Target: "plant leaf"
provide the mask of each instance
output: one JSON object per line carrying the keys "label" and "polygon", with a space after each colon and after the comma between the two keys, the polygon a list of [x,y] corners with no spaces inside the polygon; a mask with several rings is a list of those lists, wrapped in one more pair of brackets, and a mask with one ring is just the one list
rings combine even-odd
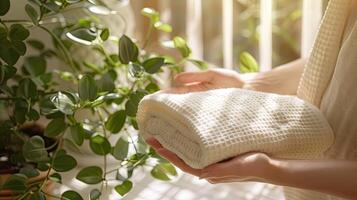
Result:
{"label": "plant leaf", "polygon": [[159,71],[160,69],[164,64],[165,59],[161,57],[157,57],[155,58],[151,58],[145,61],[144,60],[143,66],[146,72],[152,74],[153,74]]}
{"label": "plant leaf", "polygon": [[159,21],[160,20],[160,16],[158,12],[151,8],[144,8],[141,10],[141,14],[144,16],[149,18],[153,24]]}
{"label": "plant leaf", "polygon": [[18,192],[23,192],[27,189],[26,185],[27,177],[25,175],[21,174],[14,174],[10,176],[10,177],[2,187],[2,189],[9,189]]}
{"label": "plant leaf", "polygon": [[64,191],[66,192],[62,193],[61,197],[61,200],[83,200],[83,199],[80,194],[75,191],[71,190],[67,190],[69,191]]}
{"label": "plant leaf", "polygon": [[138,47],[136,45],[128,36],[124,35],[120,37],[119,44],[119,58],[122,64],[129,64],[130,60],[132,62],[138,61],[137,60],[139,53]]}
{"label": "plant leaf", "polygon": [[33,8],[30,4],[26,4],[25,9],[25,10],[27,14],[35,25],[38,25],[38,17],[39,17],[37,12],[34,7]]}
{"label": "plant leaf", "polygon": [[248,52],[244,52],[240,54],[240,72],[243,73],[258,72],[259,70],[259,66],[257,62],[253,56],[249,53]]}
{"label": "plant leaf", "polygon": [[116,133],[120,132],[124,125],[125,124],[126,116],[125,110],[120,110],[110,115],[108,119],[105,124],[106,129],[110,131],[112,133]]}
{"label": "plant leaf", "polygon": [[119,138],[119,139],[114,147],[113,146],[112,155],[118,160],[124,160],[128,155],[129,146],[129,142],[123,139],[124,138]]}
{"label": "plant leaf", "polygon": [[91,166],[84,168],[77,174],[76,178],[81,181],[88,184],[95,184],[100,183],[103,179],[103,172],[101,168],[97,166]]}
{"label": "plant leaf", "polygon": [[198,67],[199,69],[204,70],[208,69],[208,64],[206,62],[199,60],[192,59],[188,59],[188,61],[189,61]]}
{"label": "plant leaf", "polygon": [[19,95],[25,97],[23,98],[31,99],[35,99],[38,95],[37,87],[35,83],[30,79],[28,78],[24,78],[26,79],[22,79],[19,84],[18,91],[17,91]]}
{"label": "plant leaf", "polygon": [[58,92],[58,93],[54,95],[51,97],[51,101],[58,110],[67,115],[73,115],[75,106],[70,98],[66,95],[61,92]]}
{"label": "plant leaf", "polygon": [[122,196],[123,196],[129,192],[132,188],[133,185],[131,181],[127,180],[125,180],[122,184],[115,186],[115,191]]}
{"label": "plant leaf", "polygon": [[166,163],[159,163],[151,170],[151,174],[154,178],[165,181],[171,180],[170,177],[171,176],[176,176],[177,174],[176,170],[174,166],[171,165],[173,164],[168,163],[164,162]]}
{"label": "plant leaf", "polygon": [[0,16],[3,16],[9,11],[10,7],[10,0],[1,0],[0,3]]}
{"label": "plant leaf", "polygon": [[79,98],[80,96],[81,100],[86,101],[86,100],[93,101],[96,99],[97,95],[97,88],[96,83],[92,76],[88,75],[84,75],[80,80],[79,83],[79,88],[78,90],[79,94]]}
{"label": "plant leaf", "polygon": [[58,183],[62,184],[62,176],[58,173],[53,173],[53,174],[49,176],[49,178],[50,180],[55,182]]}
{"label": "plant leaf", "polygon": [[147,93],[146,91],[138,90],[131,94],[128,101],[126,102],[125,107],[126,114],[131,117],[135,117],[137,112],[138,106],[138,105],[140,101]]}
{"label": "plant leaf", "polygon": [[178,49],[182,56],[183,57],[185,58],[190,56],[191,52],[191,50],[188,46],[186,42],[183,38],[179,37],[174,37],[173,41],[174,43],[175,48]]}
{"label": "plant leaf", "polygon": [[25,61],[24,62],[24,66],[27,71],[28,72],[33,76],[38,76],[44,74],[46,71],[46,67],[47,63],[45,59],[43,57],[39,56],[32,56],[30,57],[26,57]]}
{"label": "plant leaf", "polygon": [[77,165],[77,161],[71,156],[66,154],[62,154],[58,155],[58,153],[53,160],[53,169],[57,171],[58,172],[66,172],[76,167]]}
{"label": "plant leaf", "polygon": [[23,25],[19,24],[14,24],[10,26],[9,36],[11,40],[16,41],[22,41],[26,39],[27,39],[30,34],[30,33]]}
{"label": "plant leaf", "polygon": [[103,29],[100,35],[101,39],[104,41],[105,41],[109,38],[110,34],[109,30],[110,29],[107,28]]}
{"label": "plant leaf", "polygon": [[38,136],[34,136],[27,140],[23,146],[22,151],[23,154],[26,159],[30,161],[37,162],[44,161],[48,160],[48,154],[45,148],[45,143],[42,137]]}
{"label": "plant leaf", "polygon": [[84,129],[82,125],[78,123],[75,125],[70,127],[70,130],[71,136],[73,140],[76,144],[80,146],[81,145],[83,144],[84,140]]}
{"label": "plant leaf", "polygon": [[108,140],[104,137],[100,135],[96,135],[96,136],[90,138],[90,147],[94,153],[98,154],[99,155],[105,155],[111,152],[111,146]]}
{"label": "plant leaf", "polygon": [[45,133],[44,131],[45,136],[50,137],[55,137],[59,135],[65,131],[67,127],[67,125],[64,120],[65,119],[59,118],[55,118],[57,119],[54,119],[49,123],[45,129]]}
{"label": "plant leaf", "polygon": [[90,200],[98,200],[101,195],[101,194],[100,190],[96,189],[92,189],[94,190],[91,190],[90,195]]}
{"label": "plant leaf", "polygon": [[73,30],[66,33],[66,36],[73,41],[78,43],[81,44],[86,45],[88,46],[93,44],[94,40],[96,40],[97,36],[97,32],[89,28],[82,27]]}

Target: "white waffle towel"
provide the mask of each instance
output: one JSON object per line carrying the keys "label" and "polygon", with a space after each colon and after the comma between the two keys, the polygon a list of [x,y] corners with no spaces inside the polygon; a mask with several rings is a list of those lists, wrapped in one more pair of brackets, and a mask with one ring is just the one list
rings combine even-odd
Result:
{"label": "white waffle towel", "polygon": [[331,128],[318,108],[296,97],[230,88],[183,94],[172,94],[158,93],[147,96],[141,101],[138,111],[138,119],[139,129],[144,138],[153,136],[166,148],[177,154],[181,159],[193,168],[202,168],[209,165],[246,152],[264,152],[278,158],[306,159],[319,157],[333,142],[334,137]]}

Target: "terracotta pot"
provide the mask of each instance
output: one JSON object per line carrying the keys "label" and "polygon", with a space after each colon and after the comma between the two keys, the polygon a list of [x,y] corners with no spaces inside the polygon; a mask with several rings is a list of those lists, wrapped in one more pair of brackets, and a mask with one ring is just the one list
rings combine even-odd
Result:
{"label": "terracotta pot", "polygon": [[[11,190],[7,190],[7,189],[5,190],[0,190],[0,200],[12,200],[17,199],[20,195],[20,194]],[[35,177],[28,179],[27,184],[29,185],[35,183],[41,182],[45,179],[48,172],[49,171],[43,171],[45,172],[40,172],[40,174],[36,177]],[[47,193],[50,193],[53,188],[54,184],[52,181],[47,181],[47,182],[43,190]],[[9,179],[12,174],[1,174],[0,177],[0,186],[1,186]],[[51,171],[50,173],[52,173]]]}

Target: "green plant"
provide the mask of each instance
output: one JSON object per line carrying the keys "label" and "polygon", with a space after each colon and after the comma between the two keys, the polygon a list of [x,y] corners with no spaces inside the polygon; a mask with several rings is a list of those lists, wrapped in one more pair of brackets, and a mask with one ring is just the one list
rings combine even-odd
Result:
{"label": "green plant", "polygon": [[[149,45],[152,31],[156,30],[170,32],[171,26],[160,21],[160,14],[151,8],[144,8],[141,13],[150,19],[150,26],[145,41],[134,42],[131,38],[125,35],[120,36],[110,35],[110,30],[102,25],[93,13],[75,22],[49,29],[47,24],[59,18],[59,13],[64,13],[75,5],[84,2],[80,0],[29,0],[24,9],[30,20],[7,20],[1,19],[10,9],[10,0],[0,0],[0,104],[3,110],[0,120],[0,143],[1,157],[5,159],[8,167],[15,168],[11,177],[0,188],[12,190],[18,194],[17,199],[43,199],[47,196],[62,199],[83,199],[78,192],[70,190],[58,196],[51,194],[44,190],[46,183],[50,181],[61,183],[61,173],[71,170],[77,166],[77,160],[63,148],[65,143],[78,149],[87,140],[93,153],[103,157],[103,166],[88,166],[80,170],[75,178],[87,184],[96,184],[101,183],[101,187],[91,191],[90,199],[99,199],[107,182],[107,175],[116,173],[117,185],[114,189],[121,195],[125,195],[132,187],[131,176],[138,167],[148,165],[146,161],[150,159],[155,161],[151,169],[151,176],[166,181],[177,174],[174,167],[155,153],[137,134],[133,133],[129,130],[137,130],[136,114],[140,100],[146,95],[160,89],[156,78],[165,68],[173,72],[182,71],[185,62],[191,62],[201,68],[206,68],[206,63],[189,58],[191,51],[182,37],[175,37],[169,43],[182,55],[178,61],[167,55],[159,55],[144,49]],[[86,62],[71,55],[71,48],[75,45],[89,46],[101,55],[103,62],[99,64]],[[29,29],[42,29],[52,38],[55,49],[48,49],[40,40],[28,39],[31,35]],[[24,125],[35,122],[42,118],[48,121],[44,130],[36,133],[24,131]],[[90,7],[108,14],[112,13],[101,0],[88,0]],[[52,58],[63,60],[66,66],[58,70],[48,70],[47,61]],[[108,42],[118,44],[118,53],[109,54],[102,43]],[[113,169],[108,170],[107,161],[110,155],[119,161],[120,165]],[[43,180],[28,185],[28,179],[39,175],[41,171],[47,173]],[[77,114],[85,111],[96,118],[80,118]],[[29,46],[38,51],[37,55],[27,55],[26,51]],[[121,134],[113,146],[109,140],[114,134]],[[22,56],[24,61],[23,66],[18,61]],[[72,89],[62,86],[65,81]],[[138,43],[142,44],[140,49]],[[124,170],[125,174],[120,173]]]}

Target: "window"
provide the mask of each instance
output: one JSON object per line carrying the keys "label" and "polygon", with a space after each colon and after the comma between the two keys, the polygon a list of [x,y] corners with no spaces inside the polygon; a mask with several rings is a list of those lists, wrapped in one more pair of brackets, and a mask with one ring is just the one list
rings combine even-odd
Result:
{"label": "window", "polygon": [[[180,1],[170,0],[161,0],[149,1],[139,0],[132,3],[135,10],[148,6],[152,7],[160,11],[167,22],[173,25],[174,31],[171,36],[177,35],[186,36],[193,51],[193,57],[205,60],[218,66],[222,66],[226,68],[239,69],[239,55],[244,51],[251,53],[258,61],[261,67],[261,71],[269,70],[273,67],[283,64],[301,57],[307,57],[310,50],[322,16],[323,11],[327,4],[326,0],[223,0],[184,0]],[[139,32],[145,28],[144,24],[140,24]],[[159,35],[158,40],[165,36]]]}

